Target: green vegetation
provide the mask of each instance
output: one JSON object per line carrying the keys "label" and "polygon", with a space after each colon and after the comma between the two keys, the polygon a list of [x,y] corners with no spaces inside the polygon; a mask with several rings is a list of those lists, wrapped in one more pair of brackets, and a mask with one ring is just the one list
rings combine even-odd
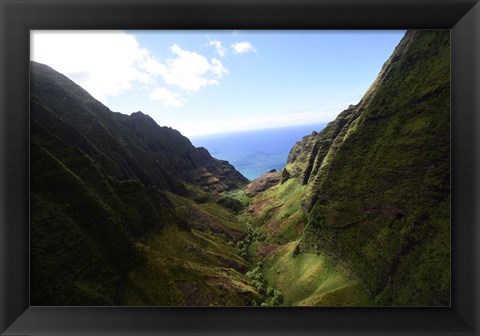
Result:
{"label": "green vegetation", "polygon": [[354,306],[362,306],[371,304],[367,294],[359,281],[353,277],[349,276],[347,272],[342,269],[341,265],[333,264],[328,256],[309,253],[299,253],[295,255],[295,250],[299,242],[291,242],[282,246],[278,251],[274,257],[265,261],[264,271],[266,279],[275,287],[280,289],[285,294],[285,305],[309,305]]}
{"label": "green vegetation", "polygon": [[[158,126],[151,118],[138,112],[128,116],[112,112],[71,81],[46,66],[32,62],[31,113],[31,274],[32,305],[121,305],[130,304],[153,305],[202,305],[206,303],[216,305],[246,305],[259,296],[243,274],[248,266],[226,242],[239,240],[246,235],[245,229],[238,223],[232,209],[240,202],[227,200],[217,192],[238,188],[248,181],[227,163],[213,159],[205,149],[193,147],[189,140],[170,128]],[[202,295],[189,293],[196,288],[201,288]]]}
{"label": "green vegetation", "polygon": [[449,305],[450,290],[449,103],[449,34],[445,31],[415,31],[407,34],[383,68],[378,78],[358,104],[344,111],[322,131],[305,137],[292,148],[287,166],[290,179],[257,195],[248,208],[251,220],[264,228],[267,235],[266,242],[254,245],[255,259],[266,261],[263,271],[268,282],[283,292],[287,304],[341,305]]}
{"label": "green vegetation", "polygon": [[[260,306],[277,306],[281,305],[284,301],[284,296],[280,291],[273,288],[269,286],[267,287],[265,279],[263,274],[260,270],[261,264],[246,273],[246,275],[250,281],[252,285],[256,288],[257,292],[263,296],[263,300],[260,304]],[[256,306],[259,305],[257,301],[253,300],[252,304]]]}
{"label": "green vegetation", "polygon": [[253,256],[248,253],[250,248],[253,243],[258,242],[264,241],[266,238],[262,228],[257,226],[252,225],[243,215],[238,216],[238,222],[246,229],[247,235],[242,239],[236,242],[235,246],[237,253],[241,256],[245,258]]}
{"label": "green vegetation", "polygon": [[[333,265],[329,257],[312,253],[300,253],[298,246],[300,238],[303,232],[303,223],[306,219],[301,203],[305,188],[297,179],[290,179],[283,184],[275,186],[257,195],[252,201],[246,212],[255,224],[246,224],[254,227],[257,231],[262,233],[259,239],[251,239],[249,251],[244,255],[257,262],[257,266],[248,272],[247,276],[260,294],[266,296],[265,305],[370,305],[371,301],[359,281],[355,277],[351,276],[338,265]],[[242,241],[238,243],[243,248],[239,252],[246,252]],[[275,291],[278,295],[276,300],[271,296]]]}
{"label": "green vegetation", "polygon": [[449,305],[450,290],[449,197],[449,119],[449,33],[441,31],[418,31],[408,33],[393,55],[377,81],[380,85],[374,86],[352,113],[357,114],[349,129],[341,132],[333,142],[340,144],[328,161],[324,160],[318,174],[310,180],[304,201],[308,209],[308,223],[301,242],[301,250],[327,253],[343,264],[361,279],[369,293],[379,305]]}
{"label": "green vegetation", "polygon": [[216,306],[249,305],[254,300],[258,300],[259,296],[254,289],[248,282],[243,273],[247,266],[245,260],[237,256],[234,249],[227,244],[221,239],[197,230],[188,231],[179,229],[176,225],[167,225],[162,231],[141,243],[136,243],[137,249],[147,256],[147,262],[129,272],[130,285],[127,291],[127,300],[124,304],[133,305],[173,305]]}
{"label": "green vegetation", "polygon": [[277,185],[256,196],[252,202],[247,215],[254,224],[258,226],[263,226],[270,241],[276,243],[283,243],[294,240],[298,238],[303,229],[304,217],[304,213],[301,207],[301,200],[304,194],[305,187],[300,185],[297,179],[289,179],[283,184]]}
{"label": "green vegetation", "polygon": [[[119,190],[107,183],[102,187],[113,193],[107,204],[101,195],[48,152],[35,146],[31,150],[32,160],[32,172],[39,172],[31,178],[31,188],[36,191],[31,195],[31,262],[32,304],[44,304],[69,305],[72,301],[81,304],[119,304],[122,300],[122,289],[124,285],[124,276],[134,264],[141,262],[141,256],[137,254],[131,245],[133,230],[129,231],[126,219],[137,220],[129,223],[133,227],[141,226],[141,217],[127,207],[118,212],[114,211],[121,201],[115,195]],[[90,165],[91,178],[98,172],[95,166]],[[119,215],[122,211],[126,216]]]}
{"label": "green vegetation", "polygon": [[170,128],[158,126],[151,118],[139,112],[128,116],[111,112],[72,82],[45,66],[32,63],[31,132],[31,305],[63,305],[290,306],[448,305],[450,301],[450,121],[449,108],[450,72],[449,33],[445,31],[412,31],[407,33],[361,101],[343,112],[322,131],[305,137],[292,148],[281,181],[271,180],[247,195],[244,188],[247,180],[228,163],[214,159],[205,149],[193,147],[189,140]]}
{"label": "green vegetation", "polygon": [[246,195],[244,191],[244,189],[237,189],[235,190],[223,192],[223,195],[229,198],[232,198],[238,200],[244,206],[248,206],[251,202],[252,198]]}

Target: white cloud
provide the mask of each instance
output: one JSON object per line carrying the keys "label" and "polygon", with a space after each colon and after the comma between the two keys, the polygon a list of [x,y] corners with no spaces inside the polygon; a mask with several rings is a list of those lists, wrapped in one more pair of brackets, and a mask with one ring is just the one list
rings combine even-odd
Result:
{"label": "white cloud", "polygon": [[232,44],[231,46],[235,54],[240,54],[251,52],[253,53],[257,52],[256,48],[249,42],[245,41],[243,42],[237,42]]}
{"label": "white cloud", "polygon": [[38,62],[47,64],[79,84],[96,98],[105,103],[108,97],[118,95],[132,88],[135,83],[141,83],[145,84],[153,82],[155,74],[162,65],[152,57],[147,49],[141,48],[135,37],[122,31],[34,31],[32,34],[31,59]]}
{"label": "white cloud", "polygon": [[197,91],[202,87],[210,85],[220,85],[219,81],[223,75],[228,73],[228,71],[219,60],[213,58],[209,61],[206,57],[195,52],[184,50],[175,43],[170,49],[176,56],[176,58],[166,60],[166,67],[160,71],[161,76],[167,84],[175,85],[186,91]]}
{"label": "white cloud", "polygon": [[214,47],[217,53],[220,57],[225,57],[226,55],[226,51],[224,47],[222,45],[221,41],[215,40],[213,41],[209,41],[208,45]]}
{"label": "white cloud", "polygon": [[[218,59],[213,58],[209,60],[204,56],[192,51],[183,50],[176,43],[169,48],[175,56],[161,62],[153,56],[148,49],[142,48],[135,37],[122,31],[33,31],[31,38],[31,59],[37,62],[46,64],[68,77],[84,88],[97,99],[106,104],[108,97],[120,95],[138,85],[147,90],[152,90],[162,78],[165,86],[175,86],[185,91],[193,92],[210,85],[219,85],[222,77],[229,72]],[[150,98],[162,101],[167,106],[181,107],[185,101],[180,99],[178,94],[164,87],[151,93]],[[214,48],[221,47],[221,44],[214,43]]]}
{"label": "white cloud", "polygon": [[164,87],[157,87],[152,93],[149,97],[152,100],[157,100],[161,101],[164,105],[164,106],[181,107],[185,104],[184,103],[179,94],[175,92],[173,92],[168,89]]}
{"label": "white cloud", "polygon": [[141,66],[143,70],[152,75],[160,75],[166,71],[166,66],[155,59],[151,58],[148,58],[143,62]]}

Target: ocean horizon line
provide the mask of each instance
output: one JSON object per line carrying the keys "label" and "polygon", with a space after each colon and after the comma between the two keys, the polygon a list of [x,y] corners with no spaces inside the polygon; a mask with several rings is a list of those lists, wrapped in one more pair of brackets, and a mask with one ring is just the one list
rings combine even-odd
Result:
{"label": "ocean horizon line", "polygon": [[304,136],[311,135],[313,131],[320,132],[328,123],[318,123],[316,124],[297,125],[286,127],[260,129],[241,132],[221,133],[200,137],[190,138],[194,146],[206,148],[214,158],[228,161],[231,164],[246,177],[250,180],[254,180],[264,173],[274,169],[278,171],[284,167],[287,163],[288,156],[295,143],[301,140]]}
{"label": "ocean horizon line", "polygon": [[[319,126],[322,128],[314,131],[320,132],[329,122],[317,122],[315,123],[302,124],[296,125],[284,126],[274,127],[260,128],[240,130],[225,132],[212,133],[195,135],[183,135],[190,139],[207,138],[211,137],[231,135],[247,133],[252,133],[256,132],[269,131],[285,129],[300,128],[311,126]],[[309,133],[304,135],[310,135]]]}

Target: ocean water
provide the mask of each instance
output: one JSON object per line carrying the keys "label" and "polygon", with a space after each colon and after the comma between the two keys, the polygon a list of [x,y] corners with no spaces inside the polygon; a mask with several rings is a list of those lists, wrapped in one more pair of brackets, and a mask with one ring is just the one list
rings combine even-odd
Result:
{"label": "ocean water", "polygon": [[262,174],[272,169],[280,170],[286,165],[289,152],[295,143],[300,140],[306,135],[310,135],[314,131],[320,132],[327,124],[315,124],[313,125],[307,125],[270,129],[259,130],[191,137],[190,139],[194,146],[207,148],[211,155],[216,158],[229,161],[232,165],[246,177],[251,180],[258,178]]}

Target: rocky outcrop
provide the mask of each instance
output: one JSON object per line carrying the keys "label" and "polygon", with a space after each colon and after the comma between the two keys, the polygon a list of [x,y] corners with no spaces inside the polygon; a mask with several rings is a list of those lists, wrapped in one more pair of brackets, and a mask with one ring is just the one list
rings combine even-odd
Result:
{"label": "rocky outcrop", "polygon": [[284,183],[291,177],[289,171],[285,168],[283,168],[281,172],[281,178],[280,183],[282,184]]}
{"label": "rocky outcrop", "polygon": [[247,186],[245,189],[245,195],[252,197],[278,184],[282,175],[274,169],[272,170],[268,172],[261,175],[260,177],[249,184]]}

